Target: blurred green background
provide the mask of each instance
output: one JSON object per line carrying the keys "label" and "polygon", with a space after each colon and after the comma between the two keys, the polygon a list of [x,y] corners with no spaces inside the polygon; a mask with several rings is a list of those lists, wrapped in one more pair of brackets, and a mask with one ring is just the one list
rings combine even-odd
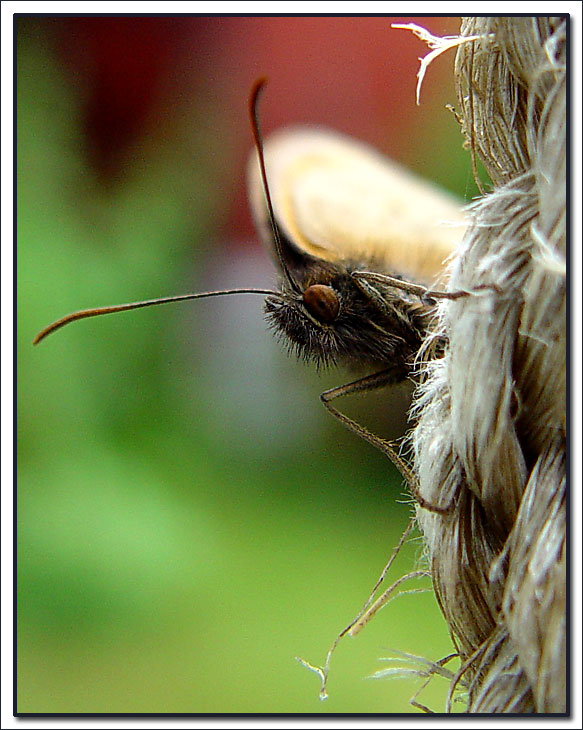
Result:
{"label": "blurred green background", "polygon": [[[108,18],[22,17],[17,19],[17,91],[18,703],[18,712],[276,713],[417,712],[407,703],[420,684],[414,680],[362,680],[385,665],[378,660],[394,648],[436,660],[452,651],[446,628],[431,592],[403,597],[389,605],[358,637],[341,643],[333,660],[327,702],[318,701],[319,679],[294,661],[296,654],[320,664],[332,640],[360,608],[409,519],[400,478],[387,460],[335,423],[319,404],[318,393],[353,377],[342,371],[317,374],[286,356],[262,322],[262,297],[237,297],[179,304],[75,323],[33,349],[32,338],[47,323],[75,309],[219,287],[273,285],[275,275],[267,255],[257,244],[245,202],[244,166],[251,144],[246,105],[251,83],[261,73],[271,78],[260,109],[264,131],[295,122],[321,123],[354,134],[470,199],[470,163],[454,118],[443,106],[453,101],[452,54],[431,65],[418,108],[414,104],[417,60],[426,48],[408,33],[389,28],[403,18]],[[387,437],[402,435],[408,390],[402,387],[343,404],[343,409]],[[422,551],[418,539],[404,549],[389,576],[393,579],[413,568]],[[448,684],[435,680],[418,699],[442,711]],[[453,34],[460,24],[453,17],[418,20],[437,34]]]}

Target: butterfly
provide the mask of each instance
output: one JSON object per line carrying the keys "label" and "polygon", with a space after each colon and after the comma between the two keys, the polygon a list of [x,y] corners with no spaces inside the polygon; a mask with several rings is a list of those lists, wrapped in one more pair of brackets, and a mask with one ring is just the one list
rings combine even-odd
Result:
{"label": "butterfly", "polygon": [[[233,289],[180,295],[78,311],[53,322],[35,337],[34,345],[64,325],[80,319],[160,304],[206,297],[251,293],[264,295],[266,320],[277,335],[295,355],[320,367],[343,364],[373,372],[321,394],[322,403],[343,424],[386,454],[404,475],[420,505],[439,512],[443,509],[426,503],[417,491],[414,474],[392,445],[335,409],[331,402],[343,395],[377,389],[402,381],[411,376],[415,360],[433,320],[436,298],[466,296],[468,292],[441,292],[430,287],[444,272],[444,260],[454,251],[467,225],[458,200],[431,186],[361,142],[328,130],[314,128],[283,130],[263,142],[258,119],[258,101],[266,80],[259,78],[251,91],[249,106],[255,148],[248,165],[248,191],[251,208],[260,238],[274,259],[282,278],[278,289]],[[434,355],[439,356],[445,342],[437,343]]]}

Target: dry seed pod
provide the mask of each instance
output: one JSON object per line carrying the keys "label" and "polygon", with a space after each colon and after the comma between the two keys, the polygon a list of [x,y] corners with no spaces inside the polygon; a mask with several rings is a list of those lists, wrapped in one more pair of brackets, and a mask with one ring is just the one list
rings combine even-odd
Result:
{"label": "dry seed pod", "polygon": [[437,331],[449,341],[447,356],[427,367],[423,388],[418,392],[414,438],[415,468],[425,500],[451,501],[452,509],[445,517],[419,513],[437,597],[462,661],[460,673],[468,687],[468,712],[561,713],[568,711],[567,676],[567,436],[566,432],[567,290],[567,107],[569,18],[564,17],[472,17],[463,20],[461,35],[478,39],[459,46],[456,64],[460,118],[471,150],[489,172],[494,188],[474,206],[470,227],[451,269],[451,287],[472,288],[486,282],[499,286],[500,297],[443,304]]}

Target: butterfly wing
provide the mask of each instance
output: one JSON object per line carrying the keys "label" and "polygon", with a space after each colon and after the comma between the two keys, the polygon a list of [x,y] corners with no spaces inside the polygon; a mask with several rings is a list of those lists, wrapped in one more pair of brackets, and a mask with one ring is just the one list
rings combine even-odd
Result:
{"label": "butterfly wing", "polygon": [[[451,254],[463,236],[467,223],[462,212],[460,201],[413,174],[365,144],[341,134],[318,128],[285,129],[270,136],[264,146],[266,170],[276,221],[284,236],[284,245],[295,248],[294,253],[330,261],[370,262],[377,270],[394,273],[425,283],[433,283],[443,270],[445,259]],[[252,154],[248,169],[250,202],[258,229],[265,244],[274,254],[273,237],[267,214],[256,154]]]}

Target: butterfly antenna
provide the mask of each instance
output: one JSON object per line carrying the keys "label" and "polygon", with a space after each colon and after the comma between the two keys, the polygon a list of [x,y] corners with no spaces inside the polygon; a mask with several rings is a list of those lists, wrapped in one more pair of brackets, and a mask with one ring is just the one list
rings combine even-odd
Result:
{"label": "butterfly antenna", "polygon": [[263,89],[267,82],[267,78],[262,77],[255,82],[250,95],[249,106],[252,130],[259,163],[262,185],[266,201],[269,221],[272,229],[277,256],[286,280],[295,292],[301,293],[301,290],[297,283],[294,279],[284,259],[280,233],[275,217],[266,172],[262,136],[261,136],[258,113],[258,105],[259,97]]}
{"label": "butterfly antenna", "polygon": [[168,303],[202,298],[235,294],[257,294],[279,296],[277,292],[265,289],[243,288],[208,292],[194,293],[165,297],[118,305],[81,310],[65,316],[57,320],[43,329],[33,340],[34,346],[51,333],[72,322],[82,319],[98,316]]}

